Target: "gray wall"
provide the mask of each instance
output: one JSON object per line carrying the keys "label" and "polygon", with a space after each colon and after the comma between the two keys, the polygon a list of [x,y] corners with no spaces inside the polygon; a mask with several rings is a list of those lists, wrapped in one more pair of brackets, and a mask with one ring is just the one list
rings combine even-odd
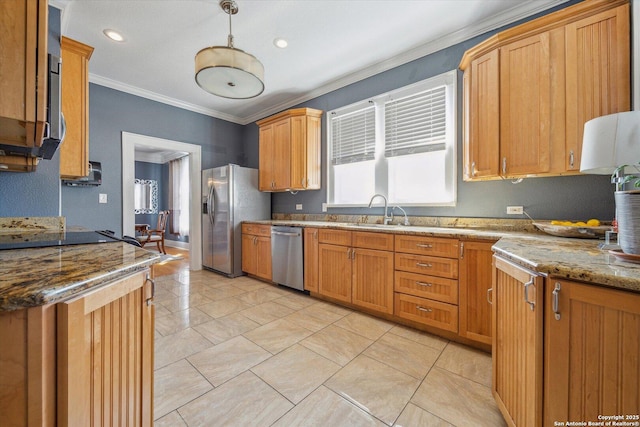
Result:
{"label": "gray wall", "polygon": [[[458,161],[457,166],[458,201],[456,207],[414,207],[406,209],[409,215],[427,216],[482,217],[499,217],[524,218],[519,215],[506,216],[506,205],[524,206],[527,213],[537,219],[580,219],[597,218],[610,221],[614,215],[613,187],[606,176],[580,176],[526,179],[515,186],[511,181],[462,182],[462,73],[459,71],[458,92]],[[457,68],[464,52],[496,32],[492,32],[464,42],[316,98],[297,106],[315,108],[327,111],[389,91]],[[321,213],[322,202],[326,202],[326,115],[323,119],[322,140],[322,190],[302,191],[294,195],[287,193],[275,193],[272,197],[272,212],[277,213]],[[258,127],[254,124],[246,125],[245,139],[248,166],[258,167]],[[381,214],[383,209],[351,208],[330,208],[328,214]],[[303,204],[303,211],[295,211],[295,204]]]}
{"label": "gray wall", "polygon": [[[48,216],[59,216],[59,155],[57,152],[51,160],[41,160],[34,173],[0,172],[0,217]],[[60,56],[60,9],[49,6],[49,24],[48,53]]]}
{"label": "gray wall", "polygon": [[[202,169],[218,166],[231,162],[244,165],[246,161],[242,141],[242,126],[181,109],[94,84],[90,84],[90,160],[102,162],[102,185],[98,187],[62,187],[62,215],[66,217],[68,225],[77,225],[95,229],[110,229],[121,235],[122,225],[121,213],[122,209],[121,133],[123,131],[199,145],[202,147]],[[99,193],[106,193],[108,197],[108,204],[98,204]]]}

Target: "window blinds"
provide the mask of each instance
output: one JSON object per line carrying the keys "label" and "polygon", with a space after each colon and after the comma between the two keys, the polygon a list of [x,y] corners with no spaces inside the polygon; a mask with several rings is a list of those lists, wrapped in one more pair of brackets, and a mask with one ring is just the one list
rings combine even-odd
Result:
{"label": "window blinds", "polygon": [[335,165],[373,160],[375,152],[375,107],[371,105],[346,114],[335,115],[331,118],[332,134],[332,149],[331,161]]}
{"label": "window blinds", "polygon": [[384,104],[385,114],[385,157],[391,157],[424,152],[445,150],[446,146],[446,86],[439,86],[412,96],[389,101]]}

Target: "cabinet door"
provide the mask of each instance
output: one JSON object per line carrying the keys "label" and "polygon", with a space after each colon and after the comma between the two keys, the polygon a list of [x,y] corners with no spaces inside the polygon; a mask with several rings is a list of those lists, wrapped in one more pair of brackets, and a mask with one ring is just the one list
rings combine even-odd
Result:
{"label": "cabinet door", "polygon": [[153,314],[154,306],[148,303],[153,296],[152,284],[145,278],[150,271],[146,270],[89,292],[58,305],[58,392],[57,396],[58,412],[58,425],[71,426],[114,425],[128,425],[151,426],[153,421],[152,407],[153,383],[153,343],[154,335]]}
{"label": "cabinet door", "polygon": [[493,369],[492,392],[500,410],[509,425],[518,426],[538,427],[542,425],[542,400],[543,322],[543,278],[499,258],[494,257],[494,285],[492,311],[492,357]]}
{"label": "cabinet door", "polygon": [[64,143],[60,145],[60,177],[71,179],[85,177],[89,174],[89,134],[88,130],[89,124],[89,84],[88,75],[89,59],[93,51],[93,48],[71,39],[62,36],[61,41],[61,51],[63,64],[62,83],[62,108],[66,124]]}
{"label": "cabinet door", "polygon": [[255,274],[259,277],[271,281],[272,279],[272,267],[271,244],[271,238],[269,237],[260,236],[256,238],[256,267]]}
{"label": "cabinet door", "polygon": [[352,302],[352,262],[351,258],[352,248],[348,247],[319,243],[319,294],[341,301],[348,302]]}
{"label": "cabinet door", "polygon": [[550,129],[551,120],[550,113],[550,46],[548,33],[543,33],[503,46],[500,50],[500,113],[501,117],[500,138],[501,174],[505,176],[516,176],[549,172],[551,144]]}
{"label": "cabinet door", "polygon": [[256,242],[257,236],[246,234],[242,234],[242,270],[248,274],[256,275],[257,271],[257,266],[258,258],[257,253]]}
{"label": "cabinet door", "polygon": [[290,180],[290,189],[306,189],[307,183],[307,161],[306,163],[307,151],[306,137],[307,129],[307,122],[305,116],[295,116],[290,119]]}
{"label": "cabinet door", "polygon": [[287,119],[274,123],[273,156],[273,170],[274,190],[286,190],[291,188],[291,119]]}
{"label": "cabinet door", "polygon": [[598,421],[598,415],[608,414],[637,416],[640,412],[640,365],[637,360],[640,347],[640,294],[565,281],[548,280],[546,293],[545,340],[545,425],[553,425],[553,421],[564,420]]}
{"label": "cabinet door", "polygon": [[491,345],[491,306],[488,300],[488,291],[491,287],[492,277],[492,242],[461,242],[462,247],[459,268],[459,334],[463,337]]}
{"label": "cabinet door", "polygon": [[464,180],[470,180],[479,179],[499,176],[500,154],[499,150],[500,138],[500,116],[499,57],[498,50],[496,49],[470,62],[470,69],[464,74],[464,119],[465,123],[464,144]]}
{"label": "cabinet door", "polygon": [[321,117],[311,116],[307,116],[306,121],[306,190],[321,189]]}
{"label": "cabinet door", "polygon": [[318,254],[319,250],[318,245],[318,228],[304,228],[304,289],[313,292],[318,292]]}
{"label": "cabinet door", "polygon": [[[41,146],[46,118],[47,86],[48,63],[47,58],[48,16],[48,2],[44,0],[14,0],[0,2],[0,39],[2,43],[0,50],[0,92],[3,96],[0,105],[0,142],[11,145],[27,147]],[[9,164],[11,170],[23,170],[20,166],[13,167]]]}
{"label": "cabinet door", "polygon": [[608,10],[570,24],[566,26],[566,112],[567,116],[566,139],[566,170],[580,170],[580,162],[584,122],[596,117],[630,110],[630,90],[629,4],[625,4],[614,9]]}
{"label": "cabinet door", "polygon": [[272,191],[274,184],[274,160],[275,156],[274,137],[274,125],[265,125],[260,127],[259,132],[259,191]]}
{"label": "cabinet door", "polygon": [[392,314],[394,306],[393,304],[394,290],[393,282],[394,266],[394,256],[393,252],[357,248],[353,249],[352,256],[353,268],[352,291],[352,303],[359,306],[384,313]]}

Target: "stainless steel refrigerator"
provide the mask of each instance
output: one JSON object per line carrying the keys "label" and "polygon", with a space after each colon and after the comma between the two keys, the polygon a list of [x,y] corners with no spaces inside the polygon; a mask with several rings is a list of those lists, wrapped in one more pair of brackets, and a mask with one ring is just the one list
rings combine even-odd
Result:
{"label": "stainless steel refrigerator", "polygon": [[271,216],[271,193],[263,193],[258,190],[258,170],[230,164],[225,166],[202,171],[202,191],[203,267],[233,277],[242,275],[241,256],[241,222],[247,220],[268,220]]}

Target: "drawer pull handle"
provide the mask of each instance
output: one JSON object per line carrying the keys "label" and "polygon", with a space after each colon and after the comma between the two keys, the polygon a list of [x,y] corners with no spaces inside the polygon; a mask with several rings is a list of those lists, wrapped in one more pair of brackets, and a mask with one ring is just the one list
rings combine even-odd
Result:
{"label": "drawer pull handle", "polygon": [[423,244],[419,243],[415,245],[418,247],[423,248],[433,248],[433,245],[431,244]]}
{"label": "drawer pull handle", "polygon": [[492,294],[493,288],[489,288],[487,291],[487,299],[488,303],[492,305]]}
{"label": "drawer pull handle", "polygon": [[534,301],[530,301],[529,299],[528,290],[530,286],[534,285],[534,278],[535,277],[531,276],[529,281],[524,284],[524,301],[528,304],[529,304],[531,311],[534,311],[535,303]]}
{"label": "drawer pull handle", "polygon": [[425,312],[430,312],[428,313],[432,312],[432,309],[427,307],[427,308],[420,306],[416,306],[417,310]]}
{"label": "drawer pull handle", "polygon": [[432,264],[426,263],[417,262],[416,265],[417,266],[419,267],[432,268]]}
{"label": "drawer pull handle", "polygon": [[552,307],[554,314],[554,316],[556,320],[560,320],[561,319],[561,315],[559,311],[559,295],[561,288],[561,286],[559,282],[555,282],[555,287],[552,293],[553,297],[552,303]]}
{"label": "drawer pull handle", "polygon": [[434,286],[430,283],[423,282],[417,281],[415,283],[421,286],[431,287]]}

